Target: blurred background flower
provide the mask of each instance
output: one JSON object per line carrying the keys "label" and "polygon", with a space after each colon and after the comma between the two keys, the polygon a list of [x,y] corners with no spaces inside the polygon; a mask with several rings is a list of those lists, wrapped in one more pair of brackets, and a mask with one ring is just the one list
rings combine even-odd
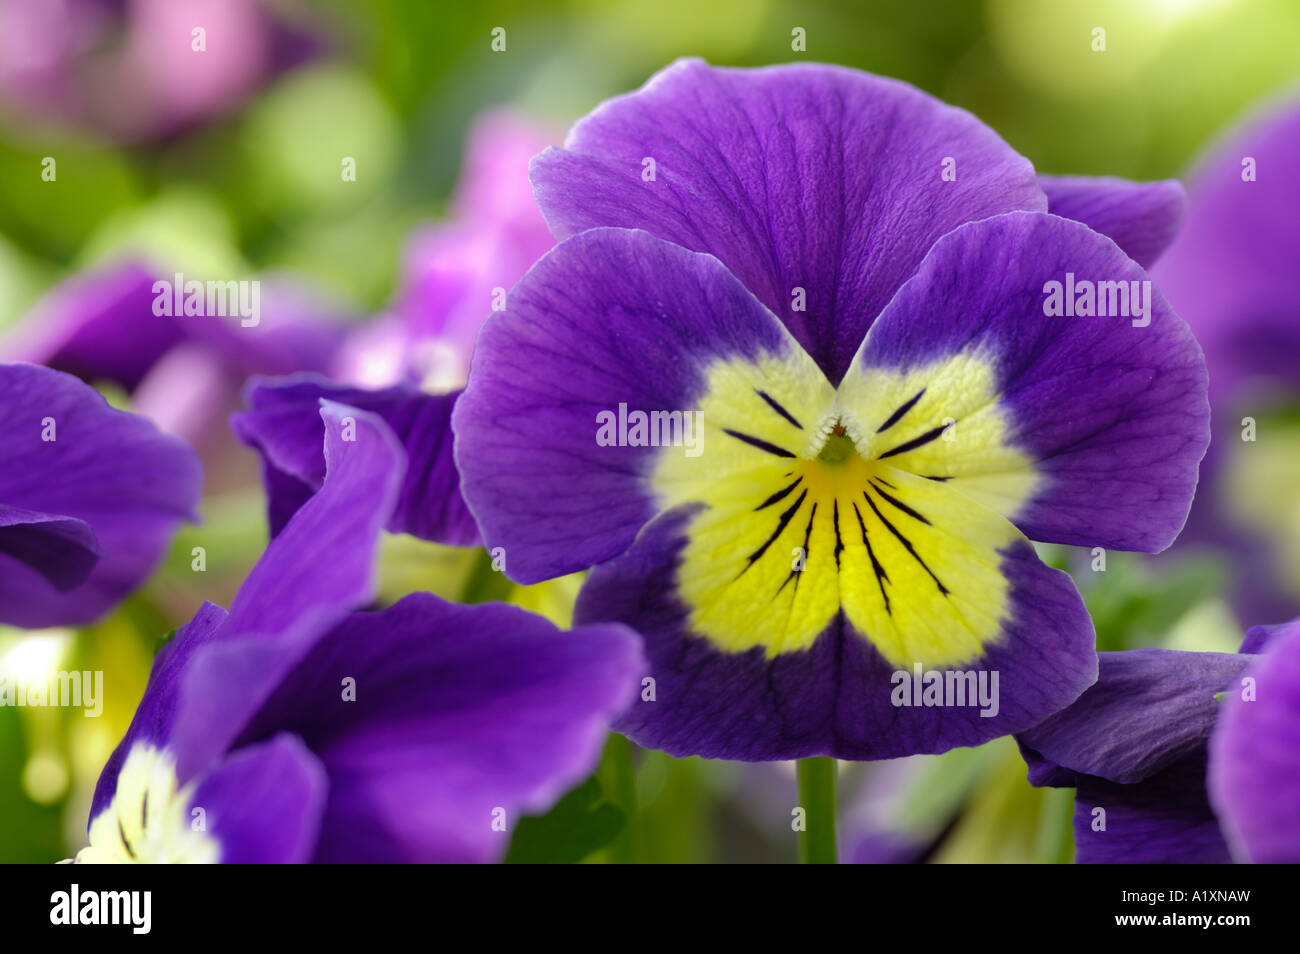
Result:
{"label": "blurred background flower", "polygon": [[[1176,243],[1155,275],[1205,342],[1214,382],[1230,380],[1235,403],[1219,406],[1206,504],[1233,533],[1194,532],[1157,559],[1114,553],[1100,572],[1089,554],[1043,546],[1042,557],[1072,572],[1094,617],[1100,647],[1234,651],[1245,625],[1282,622],[1300,610],[1300,531],[1292,463],[1300,449],[1297,369],[1224,344],[1213,328],[1296,327],[1292,311],[1261,314],[1246,300],[1209,299],[1175,274],[1186,267],[1212,288],[1262,288],[1270,276],[1300,273],[1295,231],[1257,229],[1233,199],[1224,225],[1214,199],[1216,161],[1240,175],[1240,153],[1260,157],[1259,187],[1279,160],[1300,169],[1295,138],[1246,153],[1300,79],[1300,7],[1291,0],[1096,0],[1084,3],[794,0],[492,2],[449,5],[404,0],[0,0],[0,360],[34,360],[70,371],[194,445],[205,466],[204,523],[184,529],[154,579],[97,625],[36,633],[0,627],[0,670],[30,679],[59,668],[104,671],[104,714],[90,720],[74,709],[0,707],[0,861],[63,859],[82,844],[92,784],[133,713],[161,637],[192,616],[204,598],[226,605],[268,540],[257,455],[236,442],[226,423],[250,375],[320,370],[354,385],[402,384],[441,394],[462,384],[479,322],[552,240],[530,199],[526,162],[602,99],[631,89],[675,57],[695,54],[721,64],[756,65],[802,59],[841,63],[905,80],[979,116],[1044,173],[1185,179],[1191,192],[1186,256]],[[862,861],[1067,861],[1073,858],[1070,791],[1032,788],[1011,739],[974,749],[871,766],[841,765],[841,859]],[[639,824],[632,836],[642,857],[654,861],[793,860],[794,771],[637,753]],[[512,588],[476,551],[392,535],[384,542],[381,593],[387,603],[416,588],[469,601],[505,597],[566,625],[578,580]],[[180,272],[190,279],[263,282],[261,327],[155,317],[151,284]],[[1240,417],[1257,418],[1257,441],[1240,441]],[[589,856],[617,858],[626,839]],[[504,51],[492,48],[495,27],[504,28]],[[807,52],[791,50],[800,29]]]}

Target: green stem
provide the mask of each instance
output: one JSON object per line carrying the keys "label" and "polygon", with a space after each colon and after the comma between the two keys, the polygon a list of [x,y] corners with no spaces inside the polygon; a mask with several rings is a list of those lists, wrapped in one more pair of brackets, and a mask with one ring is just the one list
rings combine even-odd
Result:
{"label": "green stem", "polygon": [[637,816],[637,793],[635,767],[633,761],[633,745],[623,734],[611,733],[607,742],[599,772],[600,780],[606,796],[624,812],[626,819],[625,826],[610,847],[612,863],[635,864],[640,861],[639,842],[639,828]]}
{"label": "green stem", "polygon": [[835,802],[836,772],[836,759],[828,757],[813,757],[797,760],[799,806],[805,810],[804,830],[798,833],[799,862],[806,864],[836,864]]}

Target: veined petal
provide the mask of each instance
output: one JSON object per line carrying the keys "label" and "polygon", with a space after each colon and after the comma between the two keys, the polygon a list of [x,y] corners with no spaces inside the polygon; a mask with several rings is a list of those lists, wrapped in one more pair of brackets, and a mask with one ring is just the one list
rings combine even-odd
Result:
{"label": "veined petal", "polygon": [[[383,612],[354,614],[335,629],[283,681],[243,734],[241,745],[283,729],[298,733],[321,758],[329,777],[329,794],[316,861],[459,862],[500,859],[520,813],[545,809],[596,766],[608,723],[630,704],[645,667],[636,635],[622,627],[602,625],[561,632],[540,617],[503,605],[456,606],[428,594],[413,594]],[[349,679],[354,690],[350,698],[343,688]]]}
{"label": "veined petal", "polygon": [[1285,632],[1273,641],[1246,674],[1253,683],[1230,695],[1210,744],[1209,782],[1212,800],[1236,856],[1257,863],[1300,863],[1300,621],[1292,621]]}
{"label": "veined petal", "polygon": [[1148,283],[1145,273],[1108,240],[1079,223],[1036,213],[1011,213],[959,228],[940,239],[872,328],[837,398],[862,457],[889,457],[892,466],[944,482],[1008,516],[1031,539],[1079,545],[1158,551],[1173,541],[1185,521],[1209,436],[1205,360],[1189,330]]}
{"label": "veined petal", "polygon": [[1145,268],[1150,268],[1175,237],[1187,207],[1186,191],[1177,180],[1137,182],[1111,177],[1092,177],[1039,175],[1038,182],[1048,198],[1048,213],[1078,221],[1109,237],[1131,258]]}
{"label": "veined petal", "polygon": [[1232,687],[1251,661],[1251,657],[1234,654],[1185,652],[1157,649],[1099,653],[1099,680],[1074,703],[1018,737],[1021,743],[1046,760],[1080,774],[1098,776],[1124,785],[1151,777],[1178,761],[1202,752],[1221,711],[1216,695]]}
{"label": "veined petal", "polygon": [[[674,754],[749,760],[789,759],[821,754],[850,759],[889,758],[976,744],[1038,722],[1077,697],[1095,679],[1094,631],[1067,576],[1045,567],[1008,524],[1006,536],[971,544],[949,536],[958,553],[943,556],[940,543],[914,545],[915,553],[896,539],[876,556],[886,574],[875,574],[855,517],[840,510],[842,552],[835,554],[828,513],[820,563],[808,562],[798,589],[841,590],[842,611],[797,595],[793,583],[738,595],[722,587],[707,596],[736,609],[750,599],[785,624],[783,632],[803,632],[807,619],[820,621],[821,632],[780,645],[754,644],[751,618],[739,612],[731,625],[690,589],[690,548],[706,509],[682,507],[655,520],[625,555],[591,571],[580,597],[575,618],[583,623],[623,621],[644,635],[655,689],[652,701],[643,697],[615,727],[638,742]],[[949,574],[945,594],[916,557],[933,559],[932,569]],[[893,536],[875,521],[867,529],[867,538]],[[927,506],[956,493],[937,486]],[[990,580],[998,581],[994,594],[970,591]],[[948,502],[968,512],[979,507],[959,498]],[[784,552],[773,557],[786,572],[791,565]],[[925,685],[938,694],[925,702]],[[990,512],[975,519],[1002,520]]]}
{"label": "veined petal", "polygon": [[34,365],[0,365],[0,448],[0,504],[8,514],[0,531],[0,621],[33,628],[94,621],[142,582],[159,561],[177,524],[194,519],[202,475],[196,455],[182,442],[162,432],[144,418],[111,408],[100,394],[72,376]]}
{"label": "veined petal", "polygon": [[804,64],[752,69],[714,68],[698,60],[681,60],[652,77],[641,90],[607,101],[573,128],[563,149],[549,149],[533,161],[532,176],[538,201],[554,233],[561,239],[600,225],[640,228],[689,249],[714,254],[789,328],[834,384],[844,375],[868,326],[915,269],[936,239],[959,225],[1011,210],[1044,210],[1047,206],[1030,164],[969,113],[944,104],[906,84],[835,66]]}
{"label": "veined petal", "polygon": [[[696,499],[705,485],[753,471],[762,481],[801,451],[821,445],[820,428],[834,396],[829,382],[784,328],[714,257],[685,250],[639,230],[596,229],[567,240],[541,260],[510,293],[507,310],[490,316],[479,339],[470,381],[452,416],[463,492],[490,548],[505,547],[507,574],[520,582],[534,582],[582,569],[621,553],[654,514],[685,499]],[[672,470],[669,458],[693,461],[687,470]]]}
{"label": "veined petal", "polygon": [[370,411],[382,418],[405,448],[408,462],[399,497],[387,529],[404,532],[430,541],[469,547],[479,542],[478,530],[462,498],[453,455],[451,413],[459,394],[432,395],[404,386],[371,390],[336,385],[311,374],[282,379],[255,381],[248,390],[249,411],[235,415],[231,422],[239,438],[262,455],[272,535],[276,534],[326,477],[319,406],[325,400]]}

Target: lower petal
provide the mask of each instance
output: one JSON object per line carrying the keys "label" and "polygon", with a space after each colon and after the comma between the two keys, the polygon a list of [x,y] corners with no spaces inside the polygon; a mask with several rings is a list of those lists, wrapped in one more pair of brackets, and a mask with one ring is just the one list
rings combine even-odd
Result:
{"label": "lower petal", "polygon": [[[756,761],[827,755],[848,759],[891,758],[980,743],[1036,723],[1074,700],[1095,678],[1092,625],[1068,576],[1044,566],[1023,539],[1008,540],[996,551],[996,569],[1003,588],[998,607],[982,607],[988,615],[963,614],[897,539],[890,554],[895,618],[891,623],[876,574],[856,566],[844,612],[832,607],[812,638],[782,649],[754,643],[748,616],[738,615],[732,629],[720,629],[727,614],[701,614],[686,579],[699,512],[681,508],[655,520],[625,555],[592,571],[580,597],[576,617],[581,622],[624,622],[644,635],[654,684],[653,699],[642,697],[616,727],[641,744],[671,753]],[[785,587],[766,611],[783,620],[792,617],[799,600]],[[947,582],[959,588],[971,577],[953,573]],[[808,578],[800,588],[836,585]],[[826,572],[810,562],[804,574]]]}

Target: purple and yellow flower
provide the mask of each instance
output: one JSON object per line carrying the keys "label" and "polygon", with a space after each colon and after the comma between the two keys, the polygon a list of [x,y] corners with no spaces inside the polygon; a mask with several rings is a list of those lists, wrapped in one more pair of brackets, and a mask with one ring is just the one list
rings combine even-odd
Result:
{"label": "purple and yellow flower", "polygon": [[1300,862],[1300,624],[1299,620],[1280,626],[1257,626],[1247,632],[1239,653],[1204,653],[1149,649],[1100,654],[1100,679],[1073,704],[1018,737],[1032,784],[1076,788],[1074,827],[1079,863],[1157,863]]}
{"label": "purple and yellow flower", "polygon": [[[825,754],[861,760],[944,750],[1027,728],[1074,700],[1097,677],[1093,628],[1069,577],[1040,563],[1029,540],[1154,552],[1168,546],[1183,525],[1208,437],[1205,362],[1190,332],[1106,229],[1149,259],[1176,220],[1182,192],[1171,186],[1076,180],[1041,187],[1030,164],[973,117],[900,83],[825,65],[722,70],[683,60],[577,123],[564,145],[533,160],[534,193],[560,244],[528,272],[482,329],[468,386],[452,415],[463,492],[489,547],[504,547],[506,573],[525,584],[592,567],[577,607],[580,621],[624,621],[645,636],[655,687],[616,726],[637,742],[672,753],[762,761]],[[939,689],[993,684],[996,706],[905,704],[898,691],[915,672]],[[1095,227],[1049,213],[1049,195],[1077,212]],[[1133,290],[1132,311],[1116,306],[1119,287]]]}
{"label": "purple and yellow flower", "polygon": [[593,769],[609,722],[629,703],[644,665],[636,635],[618,625],[595,625],[563,633],[538,617],[503,605],[457,606],[418,592],[379,612],[357,612],[374,597],[373,567],[380,533],[398,501],[406,459],[397,440],[379,416],[328,401],[321,408],[325,473],[320,489],[288,520],[240,589],[229,612],[209,603],[160,650],[136,716],[98,781],[90,816],[89,842],[77,862],[382,862],[485,861],[501,857],[519,813],[545,808]]}
{"label": "purple and yellow flower", "polygon": [[111,408],[102,395],[70,375],[34,365],[0,363],[0,622],[31,628],[88,623],[97,620],[145,580],[160,560],[179,522],[193,519],[203,477],[193,451],[141,417]]}

